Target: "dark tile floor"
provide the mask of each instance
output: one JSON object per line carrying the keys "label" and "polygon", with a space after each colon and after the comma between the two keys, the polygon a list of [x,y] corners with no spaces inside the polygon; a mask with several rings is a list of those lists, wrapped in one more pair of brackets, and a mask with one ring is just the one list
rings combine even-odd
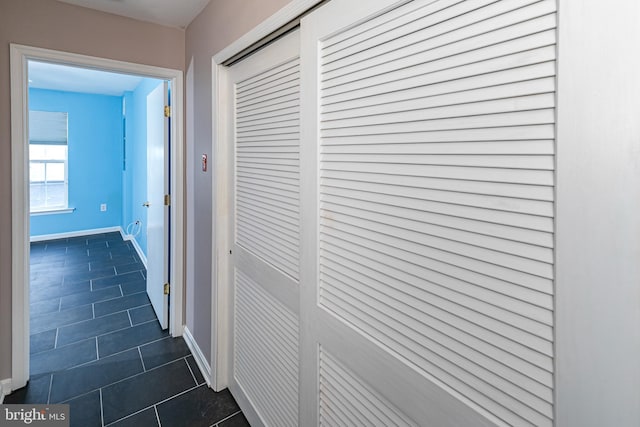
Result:
{"label": "dark tile floor", "polygon": [[131,243],[123,241],[119,232],[31,243],[31,378],[27,386],[6,397],[4,403],[70,403],[71,426],[86,427],[100,426],[227,427],[249,426],[228,390],[217,393],[208,388],[184,340],[170,337],[160,327],[145,291],[145,270]]}

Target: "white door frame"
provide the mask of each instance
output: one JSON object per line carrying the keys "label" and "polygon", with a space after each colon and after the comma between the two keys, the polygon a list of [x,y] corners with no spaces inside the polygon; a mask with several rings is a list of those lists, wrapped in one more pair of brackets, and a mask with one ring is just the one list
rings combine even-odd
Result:
{"label": "white door frame", "polygon": [[171,138],[171,204],[172,208],[170,226],[171,231],[170,280],[171,286],[169,331],[172,336],[181,336],[183,332],[184,239],[184,152],[183,129],[183,71],[107,59],[15,44],[10,44],[11,85],[12,204],[12,369],[11,390],[25,386],[29,378],[29,224],[28,152],[27,138],[28,134],[28,72],[27,65],[29,60],[47,61],[66,65],[86,67],[137,75],[170,81],[172,86],[171,95],[172,115]]}
{"label": "white door frame", "polygon": [[212,311],[211,324],[211,386],[216,392],[228,387],[230,371],[228,367],[231,333],[229,327],[230,305],[231,275],[230,251],[233,245],[232,220],[229,215],[232,205],[230,184],[231,170],[228,160],[232,152],[229,141],[227,119],[224,112],[226,103],[231,102],[233,94],[227,94],[221,86],[223,74],[227,68],[223,63],[288,23],[323,0],[293,0],[273,15],[212,57],[212,152],[214,156],[214,171],[212,175],[213,203],[212,229],[214,238],[212,242],[212,278],[211,307]]}

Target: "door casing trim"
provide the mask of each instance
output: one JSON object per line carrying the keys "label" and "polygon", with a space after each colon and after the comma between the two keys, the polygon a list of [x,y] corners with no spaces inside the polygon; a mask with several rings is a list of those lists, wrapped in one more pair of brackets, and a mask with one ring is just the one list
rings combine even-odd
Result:
{"label": "door casing trim", "polygon": [[10,44],[11,105],[12,189],[12,373],[11,383],[14,390],[25,386],[29,378],[29,274],[29,255],[28,174],[27,159],[28,75],[27,64],[29,60],[36,60],[74,66],[79,66],[137,75],[171,81],[172,87],[171,95],[172,115],[171,138],[171,204],[172,208],[170,224],[171,253],[169,258],[171,291],[169,333],[174,336],[181,336],[183,332],[184,245],[184,140],[183,95],[184,91],[183,72],[179,70],[146,65],[16,44]]}

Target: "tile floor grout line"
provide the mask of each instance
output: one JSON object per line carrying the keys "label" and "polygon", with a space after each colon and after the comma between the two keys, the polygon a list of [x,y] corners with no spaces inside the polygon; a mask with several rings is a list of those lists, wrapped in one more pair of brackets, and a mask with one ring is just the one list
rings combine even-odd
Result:
{"label": "tile floor grout line", "polygon": [[56,328],[56,333],[54,343],[54,349],[57,349],[58,341],[59,328]]}
{"label": "tile floor grout line", "polygon": [[[143,304],[145,305],[136,306],[126,309],[110,313],[100,316],[96,317],[93,319],[88,319],[82,320],[75,322],[58,326],[58,328],[76,325],[87,321],[104,318],[112,315],[122,313],[131,309],[135,309],[147,306],[152,304]],[[157,319],[152,319],[152,320],[140,323],[140,324],[147,323]],[[83,306],[73,307],[73,309],[77,308],[84,307],[89,304]],[[39,332],[44,332],[52,329],[47,329]],[[53,314],[51,313],[45,313],[41,316],[48,314]],[[135,295],[134,293],[130,295]],[[139,292],[142,293],[144,292]],[[118,297],[121,298],[123,297]],[[40,316],[35,316],[38,317]]]}
{"label": "tile floor grout line", "polygon": [[[91,304],[107,302],[111,301],[131,295],[134,295],[146,292],[147,291],[143,291],[132,293],[133,294],[124,295],[120,287],[121,295],[103,300],[97,301]],[[80,292],[75,293],[61,296],[60,298],[83,294],[85,293],[98,292],[111,288],[110,286],[106,288],[100,289],[98,291]],[[64,311],[72,309],[85,306],[90,304],[80,304],[82,305],[72,306]],[[120,284],[111,287],[121,286]],[[46,312],[42,314],[47,314]]]}
{"label": "tile floor grout line", "polygon": [[[57,348],[63,348],[67,346],[75,344],[93,338],[97,338],[105,336],[116,332],[120,332],[133,327],[129,326],[123,328],[97,335],[89,336],[66,344]],[[147,324],[158,320],[154,319],[149,321],[148,321],[135,325],[136,326]],[[168,337],[165,336],[156,340],[144,344],[146,344],[157,341]],[[127,350],[124,350],[117,353],[112,354],[117,354]],[[65,325],[61,327],[70,326],[70,325]],[[43,353],[41,352],[35,353],[36,354]],[[57,337],[56,339],[56,346],[57,344]],[[49,349],[44,351],[50,351]],[[96,320],[94,319],[88,319],[91,320]],[[82,323],[81,321],[77,323]],[[41,332],[46,332],[45,330]],[[128,348],[130,349],[134,347]],[[77,324],[71,324],[76,325]]]}
{"label": "tile floor grout line", "polygon": [[185,394],[205,385],[206,384],[201,384],[203,385],[197,385],[193,387],[178,393],[170,397],[164,399],[155,403],[154,406],[162,404],[168,402],[168,401]]}
{"label": "tile floor grout line", "polygon": [[238,411],[214,423],[214,425],[218,425],[223,422],[224,422],[233,417],[237,415],[243,411],[239,410]]}
{"label": "tile floor grout line", "polygon": [[[119,355],[132,350],[136,347],[131,347],[124,350],[119,351],[105,356],[104,355],[102,359],[113,356]],[[141,344],[137,345],[140,347],[155,343],[169,337],[164,337],[158,339]],[[96,361],[94,360],[75,365],[73,368],[80,367],[91,364]],[[179,358],[168,362],[167,362],[162,365],[158,366],[159,367],[163,366],[181,359]],[[97,337],[95,337],[97,341]],[[87,338],[87,340],[89,339],[91,338]],[[185,356],[185,358],[187,357],[189,356]],[[156,368],[152,368],[152,370]],[[38,354],[40,353],[35,353]]]}
{"label": "tile floor grout line", "polygon": [[47,400],[47,404],[50,404],[51,393],[52,389],[53,378],[53,374],[50,374],[50,380],[48,393]]}
{"label": "tile floor grout line", "polygon": [[141,351],[141,349],[139,345],[137,348],[139,356],[140,356],[141,361],[143,369],[143,372],[147,372],[147,371],[143,358]]}
{"label": "tile floor grout line", "polygon": [[132,417],[137,415],[151,408],[151,406],[149,406],[135,412],[126,416],[113,421],[105,426],[106,427],[108,427],[114,425],[114,424]]}
{"label": "tile floor grout line", "polygon": [[92,319],[96,319],[95,314],[95,303],[91,303],[92,309]]}
{"label": "tile floor grout line", "polygon": [[158,426],[161,427],[161,422],[159,416],[159,414],[157,408],[157,404],[155,404],[153,405],[156,416],[157,422],[158,422]]}
{"label": "tile floor grout line", "polygon": [[[117,422],[138,414],[157,405],[164,403],[174,398],[182,395],[192,391],[198,388],[207,385],[203,384],[201,385],[195,386],[164,399],[154,403],[154,404],[147,406],[137,411],[115,420],[106,425],[108,426],[112,425]],[[142,374],[138,374],[113,383],[108,384],[100,388],[93,389],[89,391],[83,393],[76,396],[73,396],[58,403],[65,404],[69,402],[69,401],[77,399],[77,398],[86,396],[94,392],[129,379]]]}
{"label": "tile floor grout line", "polygon": [[100,360],[99,353],[98,340],[96,335],[95,339],[96,349],[96,360]]}
{"label": "tile floor grout line", "polygon": [[129,318],[131,328],[132,327],[134,326],[132,320],[130,313],[130,310],[128,309],[126,310]]}
{"label": "tile floor grout line", "polygon": [[120,297],[124,297],[124,294],[122,288],[122,284],[120,284],[118,285],[121,295]]}
{"label": "tile floor grout line", "polygon": [[192,369],[191,368],[191,367],[186,359],[187,356],[186,356],[183,358],[185,362],[186,363],[189,370],[196,385],[198,385],[198,383],[197,379],[196,379]]}
{"label": "tile floor grout line", "polygon": [[[187,359],[185,358],[189,356],[184,356],[184,357],[173,360],[157,366],[145,371],[137,373],[113,382],[105,385],[100,388],[105,388],[115,384],[120,383],[133,378],[144,374],[164,367],[172,363],[174,363],[182,359]],[[99,389],[96,388],[78,395],[65,400],[65,402],[86,395]],[[71,370],[76,368],[85,366],[97,361],[98,360],[94,360],[66,369],[65,371]],[[133,350],[133,347],[128,349],[105,357],[109,357],[118,354]],[[206,383],[197,385],[193,387],[196,388],[202,385],[206,385]]]}
{"label": "tile floor grout line", "polygon": [[105,423],[104,422],[104,414],[103,403],[102,388],[99,389],[100,403],[100,408],[101,422],[101,426],[104,427]]}

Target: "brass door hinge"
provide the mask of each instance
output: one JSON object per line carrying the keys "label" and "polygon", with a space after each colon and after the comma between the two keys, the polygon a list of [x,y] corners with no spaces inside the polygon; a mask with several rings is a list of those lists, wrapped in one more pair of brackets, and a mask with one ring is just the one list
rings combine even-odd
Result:
{"label": "brass door hinge", "polygon": [[166,206],[170,206],[171,202],[170,195],[165,195],[164,198],[164,205]]}
{"label": "brass door hinge", "polygon": [[165,283],[164,286],[164,295],[169,295],[170,291],[170,285],[169,283]]}
{"label": "brass door hinge", "polygon": [[171,107],[169,106],[165,106],[164,109],[164,115],[166,118],[171,117]]}

